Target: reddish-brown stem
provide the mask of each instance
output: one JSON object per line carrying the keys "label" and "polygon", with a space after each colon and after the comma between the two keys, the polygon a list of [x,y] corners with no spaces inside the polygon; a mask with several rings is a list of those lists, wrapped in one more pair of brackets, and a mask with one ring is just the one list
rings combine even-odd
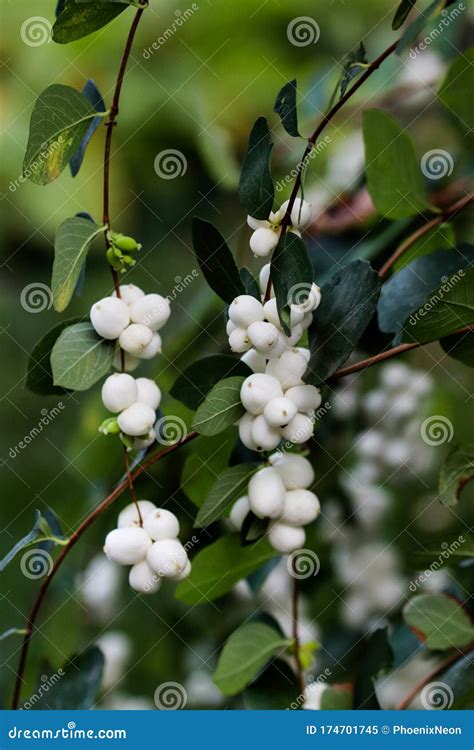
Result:
{"label": "reddish-brown stem", "polygon": [[304,671],[301,660],[300,652],[299,621],[299,581],[296,577],[293,579],[292,600],[292,630],[297,679],[300,695],[303,696],[305,692],[305,680]]}
{"label": "reddish-brown stem", "polygon": [[455,217],[461,210],[474,201],[474,192],[469,192],[450,206],[442,210],[440,214],[424,224],[404,240],[378,271],[379,276],[383,278],[401,256],[422,237],[433,229]]}

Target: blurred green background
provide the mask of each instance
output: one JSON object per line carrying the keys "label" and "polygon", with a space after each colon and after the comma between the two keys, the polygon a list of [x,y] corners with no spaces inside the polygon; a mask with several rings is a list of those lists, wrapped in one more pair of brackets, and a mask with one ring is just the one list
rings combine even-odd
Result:
{"label": "blurred green background", "polygon": [[[143,247],[132,281],[148,290],[167,294],[196,267],[189,239],[191,218],[196,213],[214,222],[228,239],[240,262],[259,269],[248,249],[248,231],[236,192],[240,164],[250,128],[258,115],[266,114],[275,130],[273,172],[280,180],[296,163],[305,145],[284,135],[272,110],[276,93],[290,78],[298,78],[301,131],[309,135],[331,97],[344,58],[363,38],[370,60],[396,38],[390,27],[394,0],[310,0],[205,1],[177,28],[175,22],[191,5],[152,0],[132,51],[114,136],[111,187],[113,228],[139,238]],[[0,555],[31,528],[34,509],[53,508],[67,534],[108,491],[121,473],[121,447],[96,433],[103,416],[98,386],[87,393],[40,399],[26,390],[23,381],[28,354],[39,337],[60,319],[51,308],[33,314],[22,307],[22,291],[31,283],[50,284],[54,231],[61,221],[81,210],[101,218],[101,164],[105,131],[101,127],[89,146],[82,169],[74,180],[67,171],[47,188],[19,182],[33,101],[46,86],[58,81],[79,89],[92,76],[108,104],[133,10],[128,9],[108,27],[69,46],[24,41],[31,15],[54,21],[53,0],[2,2],[2,270],[1,293],[3,355],[1,369],[2,471]],[[222,642],[253,608],[250,600],[230,595],[216,604],[190,609],[172,599],[172,586],[164,586],[157,596],[141,600],[125,584],[109,622],[98,622],[85,607],[77,587],[77,575],[102,548],[104,536],[116,520],[114,508],[90,529],[54,582],[31,653],[25,695],[34,688],[45,659],[55,667],[107,630],[122,631],[132,639],[128,671],[115,690],[126,695],[144,696],[152,705],[154,687],[167,680],[184,681],[197,673],[195,706],[214,705],[215,696],[207,680]],[[308,198],[327,206],[343,189],[356,187],[362,159],[359,134],[360,104],[369,98],[372,106],[383,106],[409,126],[419,154],[439,146],[455,154],[454,181],[469,172],[467,153],[455,127],[434,101],[433,93],[457,47],[472,44],[472,13],[465,12],[418,60],[391,58],[329,129],[333,143],[311,165],[305,184]],[[199,277],[177,295],[170,324],[164,331],[164,356],[146,368],[166,393],[180,370],[199,356],[227,350],[221,304]],[[400,570],[407,575],[417,569],[411,554],[465,530],[468,500],[464,500],[453,516],[430,504],[431,524],[417,522],[405,533],[407,518],[420,514],[420,505],[436,491],[436,470],[450,445],[433,448],[433,463],[421,478],[412,474],[392,487],[389,511],[378,540],[397,537]],[[325,508],[346,512],[341,475],[356,459],[351,449],[355,434],[365,426],[358,403],[378,378],[373,371],[357,384],[354,409],[346,420],[329,415],[316,440],[317,491]],[[314,544],[322,561],[322,574],[306,584],[308,618],[316,621],[319,635],[333,643],[332,653],[344,654],[362,627],[344,624],[334,593],[343,587],[331,562],[330,524],[315,526]],[[451,359],[433,368],[437,347],[405,357],[419,368],[432,370],[433,385],[425,413],[446,415],[453,423],[456,443],[468,438],[474,416],[469,369]],[[162,462],[138,482],[138,494],[179,513],[185,539],[191,536],[195,508],[178,485],[186,449],[168,461]],[[339,235],[319,235],[310,241],[317,277],[370,238],[379,238],[385,226],[370,219]],[[2,628],[21,627],[38,583],[21,575],[18,557],[2,575]],[[66,316],[82,315],[96,299],[110,292],[110,274],[99,245],[88,259],[84,292],[74,299]],[[321,32],[318,43],[300,47],[288,42],[287,24],[299,15],[316,19]],[[2,641],[1,699],[6,703],[12,687],[19,639]],[[174,179],[162,179],[154,169],[156,156],[169,148],[182,153],[187,171]],[[59,400],[66,406],[41,434],[12,458],[11,451]],[[189,421],[191,414],[165,394],[163,410]],[[174,23],[176,30],[153,55],[145,52]],[[469,239],[468,217],[464,216],[454,226],[457,238]],[[335,676],[346,682],[358,657],[355,648],[347,655],[347,674]],[[385,343],[369,335],[363,345],[368,352]],[[458,572],[461,585],[467,586],[469,570]],[[390,469],[379,482],[390,481]]]}

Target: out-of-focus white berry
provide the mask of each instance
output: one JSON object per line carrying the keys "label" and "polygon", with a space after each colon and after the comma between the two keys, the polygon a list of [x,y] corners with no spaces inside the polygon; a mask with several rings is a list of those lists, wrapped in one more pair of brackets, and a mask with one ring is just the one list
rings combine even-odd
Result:
{"label": "out-of-focus white berry", "polygon": [[85,569],[78,577],[78,586],[81,598],[93,620],[100,622],[110,621],[117,607],[121,584],[121,576],[120,571],[114,563],[106,558],[105,554],[99,553],[92,558]]}
{"label": "out-of-focus white berry", "polygon": [[391,406],[390,400],[387,396],[386,392],[380,389],[379,389],[368,392],[362,397],[362,407],[365,414],[373,420],[377,420],[385,411],[389,411]]}
{"label": "out-of-focus white berry", "polygon": [[155,382],[151,378],[136,378],[136,383],[138,392],[137,399],[140,403],[144,403],[156,411],[161,401],[161,391]]}
{"label": "out-of-focus white berry", "polygon": [[312,436],[314,428],[314,424],[311,418],[303,414],[298,413],[286,426],[282,428],[283,437],[287,440],[295,444],[302,444],[308,441]]}
{"label": "out-of-focus white berry", "polygon": [[274,398],[283,397],[283,390],[278,380],[270,375],[262,373],[256,373],[246,378],[241,387],[240,396],[242,403],[247,411],[254,415],[262,414],[267,403]]}
{"label": "out-of-focus white berry", "polygon": [[101,393],[102,401],[106,409],[114,413],[117,413],[130,406],[137,400],[138,390],[135,379],[130,375],[123,373],[115,373],[107,378],[102,387]]}
{"label": "out-of-focus white berry", "polygon": [[239,437],[242,442],[248,449],[254,451],[258,449],[253,439],[252,434],[252,429],[255,418],[252,414],[246,412],[240,420],[239,423]]}
{"label": "out-of-focus white berry", "polygon": [[112,530],[106,536],[104,548],[104,552],[109,559],[121,565],[133,565],[143,560],[148,550],[151,548],[152,542],[148,534],[141,527],[124,527]]}
{"label": "out-of-focus white berry", "polygon": [[[137,508],[135,503],[131,503],[122,510],[119,515],[117,521],[117,527],[120,528],[140,526],[140,520],[138,514]],[[152,512],[156,509],[156,505],[150,501],[146,500],[138,500],[138,504],[140,511],[142,521]]]}
{"label": "out-of-focus white berry", "polygon": [[302,378],[307,368],[307,362],[305,357],[298,349],[294,348],[286,351],[282,354],[269,362],[266,370],[267,374],[272,376],[279,381],[284,390],[302,384]]}
{"label": "out-of-focus white berry", "polygon": [[228,310],[229,318],[236,327],[246,328],[252,323],[264,320],[264,313],[262,303],[251,295],[244,294],[236,297],[230,305]]}
{"label": "out-of-focus white berry", "polygon": [[291,490],[303,488],[306,489],[312,485],[315,477],[313,468],[310,462],[302,456],[295,453],[277,453],[270,456],[270,461],[272,465],[282,477],[286,489]]}
{"label": "out-of-focus white berry", "polygon": [[104,665],[101,684],[101,689],[105,691],[109,690],[117,684],[123,676],[132,653],[132,645],[131,640],[124,632],[108,630],[97,639],[96,644],[100,649],[104,658]]}
{"label": "out-of-focus white berry", "polygon": [[263,518],[267,517],[272,519],[277,518],[281,515],[286,493],[282,479],[277,471],[272,467],[265,467],[252,476],[249,482],[248,489],[248,496],[250,508],[258,517]]}
{"label": "out-of-focus white berry", "polygon": [[320,505],[319,500],[314,493],[306,489],[295,489],[287,492],[285,498],[281,520],[284,523],[293,526],[304,526],[314,521],[320,513]]}
{"label": "out-of-focus white berry", "polygon": [[145,449],[151,446],[155,442],[156,438],[156,434],[154,429],[152,429],[145,438],[141,438],[135,437],[133,443],[133,451],[140,451]]}
{"label": "out-of-focus white berry", "polygon": [[323,683],[313,682],[308,684],[305,690],[304,696],[305,700],[302,706],[303,710],[321,710],[321,699],[324,692],[327,688],[327,685]]}
{"label": "out-of-focus white berry", "polygon": [[273,548],[277,551],[285,554],[290,553],[302,548],[305,542],[306,536],[304,528],[291,526],[283,523],[277,522],[270,526],[268,533],[268,540]]}
{"label": "out-of-focus white berry", "polygon": [[229,334],[229,345],[232,351],[236,353],[242,353],[248,350],[251,346],[250,340],[248,336],[247,329],[243,328],[236,328]]}
{"label": "out-of-focus white berry", "polygon": [[307,330],[310,326],[313,320],[313,316],[312,312],[307,312],[309,313],[305,313],[303,318],[301,322],[301,324],[303,331]]}
{"label": "out-of-focus white berry", "polygon": [[141,350],[140,354],[138,355],[140,359],[152,359],[156,354],[161,353],[162,349],[162,343],[161,336],[155,332],[152,337],[151,342],[145,348]]}
{"label": "out-of-focus white berry", "polygon": [[255,417],[252,427],[252,438],[257,450],[262,451],[274,450],[277,447],[281,440],[281,433],[279,429],[268,424],[268,422],[262,414]]}
{"label": "out-of-focus white berry", "polygon": [[303,329],[301,324],[296,324],[291,328],[291,332],[290,336],[285,337],[287,347],[295,347],[298,343],[302,337],[303,333]]}
{"label": "out-of-focus white berry", "polygon": [[380,379],[383,386],[391,390],[397,390],[406,388],[410,378],[411,372],[409,367],[402,363],[396,362],[384,366],[381,370]]}
{"label": "out-of-focus white berry", "polygon": [[311,353],[309,349],[305,347],[297,347],[298,352],[305,358],[306,363],[309,363],[311,355]]}
{"label": "out-of-focus white berry", "polygon": [[321,301],[321,292],[319,287],[314,283],[312,283],[308,296],[305,300],[300,303],[292,303],[291,308],[293,310],[299,311],[305,314],[311,313],[315,311],[319,305]]}
{"label": "out-of-focus white berry", "polygon": [[252,346],[260,353],[265,354],[271,352],[275,349],[279,341],[279,331],[272,323],[262,321],[253,323],[247,328],[247,336]]}
{"label": "out-of-focus white berry", "polygon": [[[126,285],[119,285],[120,297],[126,304],[130,306],[139,299],[145,296],[144,290],[133,284],[128,284]],[[112,296],[117,296],[115,290]]]}
{"label": "out-of-focus white berry", "polygon": [[316,409],[320,406],[322,400],[320,392],[318,388],[314,386],[305,384],[291,387],[285,391],[285,397],[294,403],[298,411],[304,413]]}
{"label": "out-of-focus white berry", "polygon": [[281,427],[288,423],[296,414],[298,410],[294,402],[286,397],[281,397],[275,398],[268,402],[264,409],[264,416],[268,424],[273,427]]}
{"label": "out-of-focus white berry", "polygon": [[147,552],[147,560],[151,568],[161,577],[171,578],[179,574],[185,569],[188,559],[186,551],[179,541],[174,539],[162,540],[154,542]]}
{"label": "out-of-focus white berry", "polygon": [[412,448],[410,442],[402,438],[391,438],[385,440],[384,445],[383,459],[387,465],[393,468],[396,468],[409,462],[411,458]]}
{"label": "out-of-focus white berry", "polygon": [[381,432],[375,429],[371,429],[360,434],[355,445],[355,449],[359,455],[365,458],[375,458],[381,455],[384,450],[384,438]]}
{"label": "out-of-focus white berry", "polygon": [[130,317],[132,322],[147,326],[153,331],[159,331],[166,323],[170,316],[170,304],[167,299],[158,294],[148,294],[138,300],[130,307]]}
{"label": "out-of-focus white berry", "polygon": [[254,231],[250,239],[250,248],[256,257],[266,257],[274,250],[278,243],[279,234],[270,228],[261,227]]}
{"label": "out-of-focus white berry", "polygon": [[155,541],[170,539],[176,539],[179,534],[179,522],[176,516],[171,512],[165,509],[159,508],[148,514],[144,522],[143,527],[150,537]]}
{"label": "out-of-focus white berry", "polygon": [[120,347],[125,351],[139,358],[143,351],[151,342],[153,335],[152,331],[144,325],[138,324],[131,324],[124,329],[120,335],[119,340]]}
{"label": "out-of-focus white berry", "polygon": [[266,360],[264,356],[258,353],[255,349],[251,348],[240,357],[241,361],[248,365],[254,373],[264,373],[266,366]]}
{"label": "out-of-focus white berry", "polygon": [[118,418],[118,422],[120,429],[124,434],[136,437],[148,434],[153,427],[156,417],[155,410],[145,404],[137,402],[119,414]]}
{"label": "out-of-focus white berry", "polygon": [[267,220],[263,220],[257,219],[249,215],[247,217],[247,223],[249,227],[255,231],[256,230],[260,228],[266,228],[270,227],[270,222]]}
{"label": "out-of-focus white berry", "polygon": [[231,509],[229,518],[232,524],[237,531],[241,530],[245,518],[249,512],[250,508],[248,496],[245,495],[239,498],[233,505]]}
{"label": "out-of-focus white berry", "polygon": [[142,560],[130,569],[129,578],[129,583],[132,589],[142,594],[152,594],[157,592],[161,585],[162,578],[153,571],[146,560]]}
{"label": "out-of-focus white berry", "polygon": [[[291,213],[291,222],[292,226],[297,228],[304,227],[311,221],[311,205],[306,201],[296,197]],[[280,212],[286,213],[290,201],[285,201],[281,207]]]}
{"label": "out-of-focus white berry", "polygon": [[130,313],[128,305],[122,300],[114,297],[107,297],[98,301],[91,307],[90,314],[90,319],[93,326],[98,335],[105,339],[112,340],[118,338],[123,330],[127,327],[130,321]]}
{"label": "out-of-focus white berry", "polygon": [[114,354],[113,360],[113,364],[114,368],[118,370],[122,370],[122,358],[123,360],[123,368],[125,372],[131,372],[135,370],[140,363],[140,359],[133,356],[126,352],[121,353],[121,349],[117,348]]}
{"label": "out-of-focus white berry", "polygon": [[226,324],[226,332],[228,336],[238,327],[229,319]]}

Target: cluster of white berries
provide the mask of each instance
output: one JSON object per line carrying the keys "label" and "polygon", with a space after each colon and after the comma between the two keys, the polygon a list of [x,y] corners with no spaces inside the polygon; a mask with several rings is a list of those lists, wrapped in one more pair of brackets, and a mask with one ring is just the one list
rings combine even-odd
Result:
{"label": "cluster of white berries", "polygon": [[[274,250],[278,243],[280,232],[281,223],[286,213],[288,207],[289,201],[285,201],[277,212],[271,212],[268,220],[261,220],[248,216],[247,221],[250,228],[254,230],[250,240],[250,247],[255,256],[260,257],[267,257]],[[300,229],[305,227],[311,220],[311,205],[302,199],[297,198],[294,203],[291,214],[291,225],[287,230],[300,236]]]}
{"label": "cluster of white berries", "polygon": [[[117,528],[108,533],[105,542],[104,551],[108,559],[120,565],[132,566],[129,575],[129,582],[132,589],[143,594],[153,594],[159,589],[163,578],[179,581],[187,577],[192,569],[185,549],[178,539],[179,531],[179,522],[176,516],[166,509],[157,508],[153,503],[147,500],[139,500],[137,505],[133,503],[129,505],[118,515]],[[141,518],[138,513],[137,506],[138,505]]]}
{"label": "cluster of white berries", "polygon": [[245,518],[250,510],[261,519],[269,519],[268,540],[275,550],[282,553],[291,553],[304,546],[306,535],[303,527],[313,522],[320,515],[320,504],[316,495],[308,489],[314,481],[314,471],[309,461],[301,455],[276,453],[269,458],[271,465],[260,469],[249,481],[247,494],[236,501],[231,510],[230,521],[237,530],[241,529]]}
{"label": "cluster of white berries", "polygon": [[155,441],[156,437],[154,426],[156,419],[156,412],[161,401],[161,391],[154,381],[146,377],[136,378],[126,373],[114,373],[107,378],[102,387],[102,401],[107,410],[119,415],[116,419],[108,420],[101,426],[100,430],[105,433],[120,431],[122,435],[134,438],[132,446],[133,450],[140,450],[149,446]]}
{"label": "cluster of white berries", "polygon": [[[120,298],[114,292],[111,296],[103,298],[92,305],[90,312],[90,319],[93,326],[98,335],[105,339],[118,341],[118,346],[113,365],[118,369],[124,369],[128,372],[134,370],[142,359],[150,359],[161,352],[161,338],[158,332],[166,323],[170,316],[170,305],[167,299],[158,294],[145,294],[143,290],[132,284],[119,286]],[[122,368],[122,356],[124,360],[124,368]]]}

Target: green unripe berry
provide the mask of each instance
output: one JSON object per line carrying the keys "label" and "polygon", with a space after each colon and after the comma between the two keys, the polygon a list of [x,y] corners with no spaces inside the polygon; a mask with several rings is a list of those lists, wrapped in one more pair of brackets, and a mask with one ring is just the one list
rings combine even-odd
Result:
{"label": "green unripe berry", "polygon": [[104,420],[99,428],[99,432],[105,435],[114,434],[119,434],[120,430],[117,419],[116,417],[112,417]]}

